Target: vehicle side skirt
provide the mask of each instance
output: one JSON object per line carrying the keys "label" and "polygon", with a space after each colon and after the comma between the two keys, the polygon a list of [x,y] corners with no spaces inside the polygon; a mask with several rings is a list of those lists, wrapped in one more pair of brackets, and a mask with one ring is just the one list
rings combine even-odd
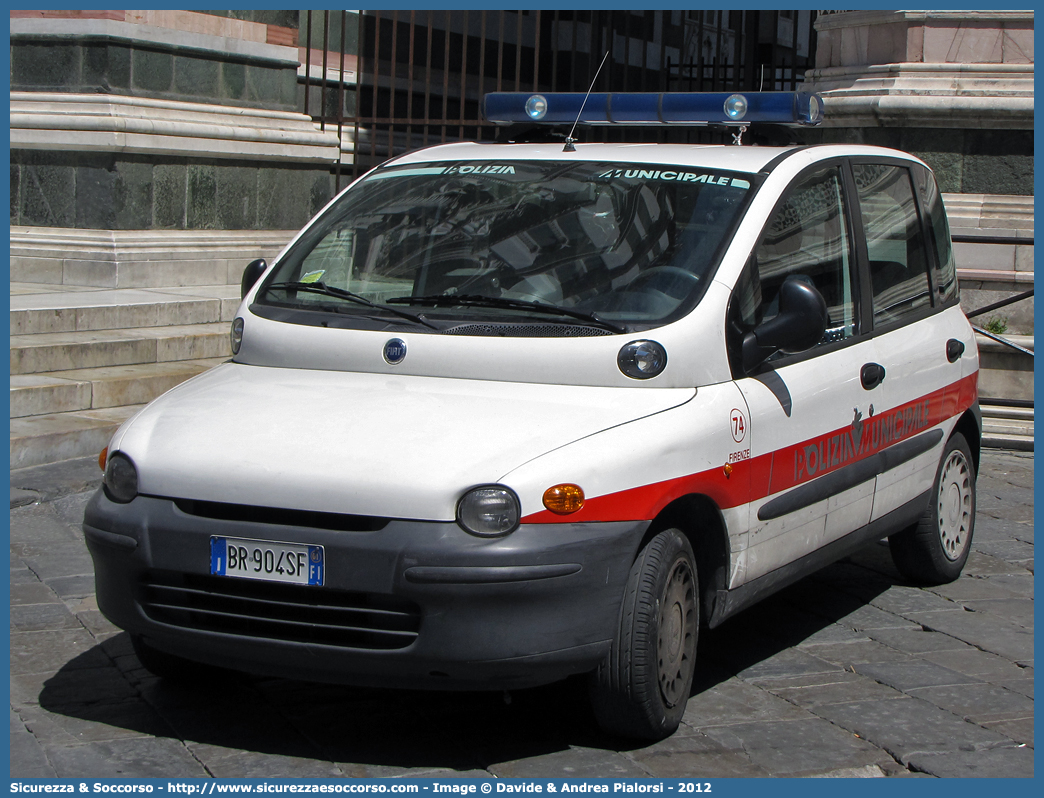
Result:
{"label": "vehicle side skirt", "polygon": [[707,624],[712,628],[720,625],[723,621],[755,603],[871,542],[882,539],[916,522],[922,515],[930,499],[932,491],[928,491],[873,522],[803,557],[731,590],[720,590],[714,605],[714,612]]}

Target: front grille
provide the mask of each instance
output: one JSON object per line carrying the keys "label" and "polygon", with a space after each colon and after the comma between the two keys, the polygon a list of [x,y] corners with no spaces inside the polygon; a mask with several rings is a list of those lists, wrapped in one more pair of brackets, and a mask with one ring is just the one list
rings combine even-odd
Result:
{"label": "front grille", "polygon": [[539,338],[562,337],[584,337],[610,335],[610,331],[596,327],[580,325],[556,324],[518,324],[472,323],[449,328],[442,331],[446,335],[480,336],[493,337],[530,337]]}
{"label": "front grille", "polygon": [[384,650],[404,648],[417,639],[420,623],[420,609],[415,603],[384,595],[332,590],[309,586],[276,584],[226,577],[191,575],[168,572],[149,572],[142,578],[141,603],[145,615],[158,622],[183,628],[302,643],[313,643],[349,648]]}
{"label": "front grille", "polygon": [[298,510],[183,499],[173,499],[174,503],[179,510],[187,514],[210,519],[240,521],[249,523],[282,525],[342,531],[379,531],[389,523],[389,518],[313,511]]}

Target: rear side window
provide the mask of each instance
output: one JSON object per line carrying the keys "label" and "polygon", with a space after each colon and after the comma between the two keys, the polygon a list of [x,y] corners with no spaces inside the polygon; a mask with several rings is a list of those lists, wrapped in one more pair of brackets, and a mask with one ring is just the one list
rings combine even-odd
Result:
{"label": "rear side window", "polygon": [[923,232],[908,169],[886,164],[854,164],[853,168],[867,249],[873,305],[873,323],[875,328],[890,324],[931,305],[931,295],[928,279],[928,261]]}
{"label": "rear side window", "polygon": [[912,166],[914,180],[930,222],[929,229],[936,258],[931,265],[932,282],[936,299],[936,305],[944,305],[959,298],[959,292],[950,233],[941,194],[935,179],[931,172],[919,164]]}

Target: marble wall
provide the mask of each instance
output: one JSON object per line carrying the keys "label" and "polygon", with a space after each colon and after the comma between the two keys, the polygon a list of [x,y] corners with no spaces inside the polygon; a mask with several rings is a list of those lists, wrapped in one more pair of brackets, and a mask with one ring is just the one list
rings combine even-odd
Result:
{"label": "marble wall", "polygon": [[911,153],[925,161],[935,173],[942,192],[957,194],[1034,195],[1034,138],[1032,130],[991,130],[959,128],[883,127],[826,127],[802,133],[806,143],[853,143],[888,147]]}
{"label": "marble wall", "polygon": [[816,56],[816,68],[861,65],[903,63],[1000,64],[1033,64],[1033,12],[970,11],[955,12],[882,11],[842,12],[822,15],[817,22],[818,40]]}
{"label": "marble wall", "polygon": [[10,49],[11,92],[50,91],[117,94],[174,100],[246,106],[289,111],[297,110],[297,66],[237,58],[232,53],[220,59],[201,51],[162,49],[146,44],[91,38],[19,37],[12,40]]}
{"label": "marble wall", "polygon": [[10,225],[107,230],[286,230],[301,227],[334,193],[333,165],[340,153],[335,134],[324,137],[300,110],[298,80],[297,11],[224,11],[203,13],[177,10],[111,11],[98,10],[32,11],[11,11],[10,66],[12,132],[10,200]]}
{"label": "marble wall", "polygon": [[144,229],[296,229],[304,225],[333,195],[335,180],[326,166],[152,156],[134,156],[112,153],[64,153],[46,150],[11,150],[11,225],[123,230]]}

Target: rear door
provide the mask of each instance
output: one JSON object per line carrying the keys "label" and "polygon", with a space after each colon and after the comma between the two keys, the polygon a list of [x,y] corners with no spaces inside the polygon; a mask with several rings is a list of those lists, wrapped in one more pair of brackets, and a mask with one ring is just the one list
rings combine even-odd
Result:
{"label": "rear door", "polygon": [[[872,519],[877,520],[902,509],[908,502],[919,502],[933,482],[946,429],[938,426],[954,414],[962,375],[962,359],[951,340],[966,348],[960,320],[946,230],[935,230],[925,206],[935,182],[927,170],[904,161],[883,159],[875,160],[853,159],[852,172],[856,198],[852,205],[859,221],[855,237],[865,252],[866,271],[863,312],[873,338],[879,372],[874,375],[873,406],[866,429],[872,451],[881,452]],[[949,261],[940,263],[939,252]]]}

